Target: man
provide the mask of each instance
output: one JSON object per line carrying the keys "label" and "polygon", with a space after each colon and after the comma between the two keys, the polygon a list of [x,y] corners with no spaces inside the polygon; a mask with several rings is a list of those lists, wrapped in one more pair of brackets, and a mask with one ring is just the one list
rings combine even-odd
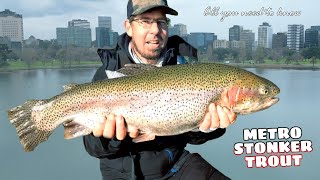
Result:
{"label": "man", "polygon": [[[139,136],[139,130],[135,127],[126,127],[125,119],[120,115],[110,114],[100,126],[93,130],[93,134],[84,137],[84,141],[85,147],[89,154],[100,159],[100,167],[103,179],[213,179],[217,178],[224,179],[229,179],[214,168],[197,154],[191,154],[184,149],[187,143],[194,144],[201,144],[209,140],[222,136],[225,132],[225,128],[235,121],[236,115],[225,108],[211,104],[199,128],[201,132],[190,132],[176,136],[158,137],[154,140],[145,142],[137,143],[132,142],[132,138]],[[140,63],[151,64],[159,66],[172,65],[177,64],[177,59],[181,56],[188,56],[196,58],[196,50],[179,37],[175,36],[168,38],[168,27],[169,21],[165,14],[177,15],[178,13],[167,5],[166,0],[129,0],[127,7],[127,18],[124,24],[127,33],[120,36],[116,48],[111,50],[99,49],[98,53],[103,63],[102,67],[98,69],[93,79],[94,81],[108,78],[104,70],[116,70],[130,63]]]}

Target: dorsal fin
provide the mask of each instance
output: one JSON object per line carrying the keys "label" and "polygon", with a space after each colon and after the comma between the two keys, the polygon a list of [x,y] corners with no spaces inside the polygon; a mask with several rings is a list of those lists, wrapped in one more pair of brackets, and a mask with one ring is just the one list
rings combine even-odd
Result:
{"label": "dorsal fin", "polygon": [[107,77],[110,79],[115,78],[117,78],[125,76],[130,76],[135,75],[146,72],[157,69],[158,67],[154,65],[146,64],[125,64],[125,66],[120,69],[116,71],[114,71],[106,70]]}
{"label": "dorsal fin", "polygon": [[77,86],[79,84],[74,83],[70,83],[70,84],[63,85],[64,91],[65,92],[70,90]]}
{"label": "dorsal fin", "polygon": [[120,73],[117,71],[115,71],[105,70],[106,74],[109,80],[110,79],[122,77],[127,75]]}

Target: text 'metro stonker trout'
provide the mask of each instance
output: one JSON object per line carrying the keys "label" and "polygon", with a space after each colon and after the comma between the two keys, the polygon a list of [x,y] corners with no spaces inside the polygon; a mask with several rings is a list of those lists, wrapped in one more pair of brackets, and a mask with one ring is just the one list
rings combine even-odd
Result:
{"label": "text 'metro stonker trout'", "polygon": [[118,78],[66,87],[64,92],[49,99],[41,100],[30,100],[19,106],[8,111],[9,120],[15,127],[25,151],[32,151],[40,143],[47,140],[51,133],[62,123],[65,127],[65,138],[68,139],[90,134],[95,125],[104,120],[110,113],[123,116],[128,126],[135,126],[141,131],[141,135],[133,141],[139,142],[151,140],[158,136],[164,136],[175,135],[194,130],[198,128],[207,110],[209,104],[213,102],[223,107],[227,107],[237,114],[247,114],[268,108],[280,100],[275,96],[281,91],[273,82],[245,70],[227,65],[213,64],[192,64],[167,66],[159,68],[149,65],[129,65],[118,71],[110,74],[115,74]]}

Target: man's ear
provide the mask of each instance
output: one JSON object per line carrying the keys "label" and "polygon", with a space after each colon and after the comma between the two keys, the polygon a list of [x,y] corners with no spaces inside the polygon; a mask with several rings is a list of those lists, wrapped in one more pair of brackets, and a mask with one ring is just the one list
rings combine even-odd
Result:
{"label": "man's ear", "polygon": [[128,36],[132,37],[132,28],[130,23],[128,19],[126,20],[125,20],[124,24],[126,31],[126,32]]}

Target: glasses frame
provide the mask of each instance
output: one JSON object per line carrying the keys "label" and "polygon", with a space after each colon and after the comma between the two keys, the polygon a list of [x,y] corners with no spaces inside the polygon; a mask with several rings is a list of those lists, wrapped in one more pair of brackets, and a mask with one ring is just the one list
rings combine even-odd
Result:
{"label": "glasses frame", "polygon": [[171,20],[169,18],[163,19],[157,19],[141,18],[136,18],[133,16],[134,17],[130,17],[129,21],[130,23],[134,21],[136,22],[145,29],[150,29],[152,27],[153,23],[157,23],[158,26],[163,29],[167,29],[169,26]]}

